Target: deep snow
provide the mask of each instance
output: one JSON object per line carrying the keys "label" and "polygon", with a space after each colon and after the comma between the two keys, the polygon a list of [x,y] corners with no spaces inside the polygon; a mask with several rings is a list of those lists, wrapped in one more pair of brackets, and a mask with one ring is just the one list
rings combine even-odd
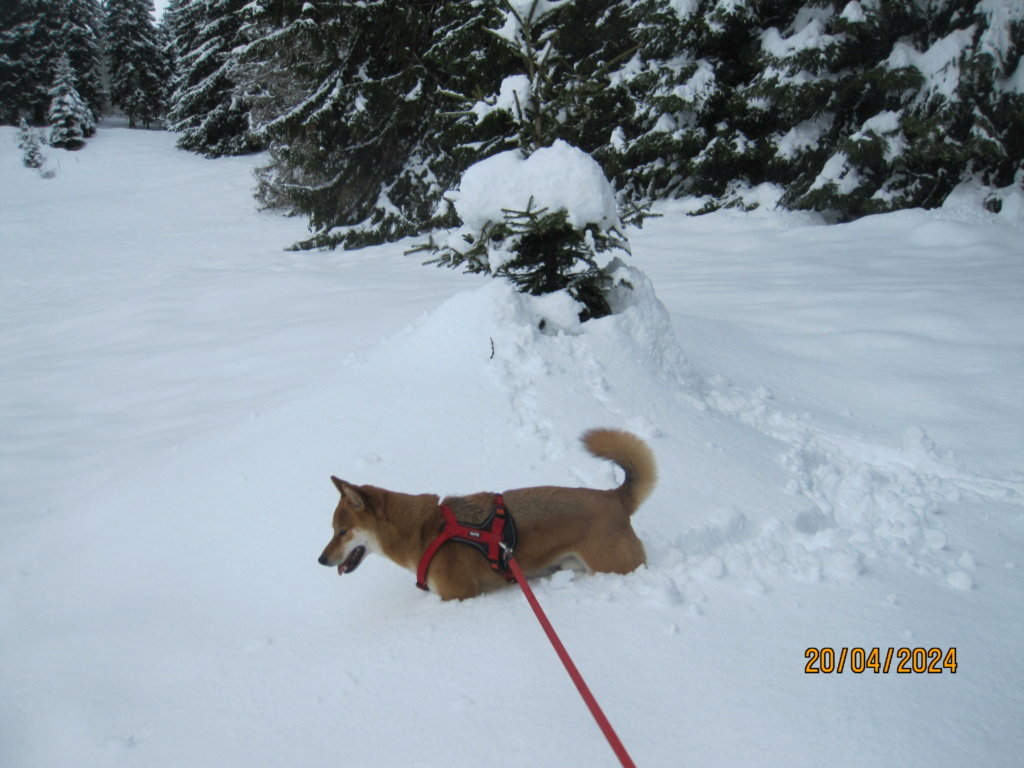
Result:
{"label": "deep snow", "polygon": [[[940,211],[909,211],[826,227],[814,216],[767,211],[686,218],[679,203],[631,237],[634,294],[618,297],[620,313],[579,326],[565,297],[525,298],[494,280],[422,266],[398,244],[351,253],[288,253],[280,247],[303,236],[302,222],[255,211],[250,194],[252,158],[210,161],[174,150],[172,135],[106,127],[78,154],[47,149],[53,180],[22,168],[13,128],[0,131],[0,764],[14,766],[614,765],[614,759],[517,590],[448,605],[413,588],[414,576],[377,557],[343,578],[317,565],[335,498],[329,474],[404,491],[446,493],[552,483],[610,486],[614,472],[577,447],[580,431],[602,425],[631,428],[650,442],[659,460],[662,482],[633,520],[648,549],[649,565],[630,576],[560,574],[534,582],[540,600],[635,761],[642,766],[1012,766],[1024,751],[1023,552],[1024,257],[1019,199],[997,217],[981,210],[979,192],[966,189]],[[957,647],[957,674],[804,674],[807,647]]]}

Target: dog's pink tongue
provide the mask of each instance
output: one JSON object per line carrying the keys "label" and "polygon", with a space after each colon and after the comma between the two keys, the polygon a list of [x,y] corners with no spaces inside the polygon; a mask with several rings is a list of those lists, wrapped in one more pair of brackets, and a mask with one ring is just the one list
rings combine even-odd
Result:
{"label": "dog's pink tongue", "polygon": [[338,566],[338,572],[339,576],[344,574],[346,568],[345,563],[342,563],[342,564]]}

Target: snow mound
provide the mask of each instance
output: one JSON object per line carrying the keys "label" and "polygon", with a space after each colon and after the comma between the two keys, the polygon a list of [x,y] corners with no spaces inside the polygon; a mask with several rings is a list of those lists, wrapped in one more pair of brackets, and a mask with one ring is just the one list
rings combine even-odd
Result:
{"label": "snow mound", "polygon": [[[496,451],[520,456],[481,488],[477,468],[447,475],[456,484],[443,492],[499,490],[518,484],[576,484],[608,488],[620,482],[617,469],[583,456],[576,441],[584,430],[599,425],[629,429],[652,443],[657,455],[665,437],[688,445],[671,449],[672,469],[663,472],[659,489],[634,521],[649,550],[649,567],[611,588],[608,578],[572,581],[578,595],[604,601],[611,594],[671,595],[670,603],[698,604],[705,600],[708,581],[730,583],[744,593],[761,594],[784,580],[846,582],[865,573],[871,560],[893,562],[942,584],[964,588],[962,553],[943,524],[943,504],[966,494],[1000,499],[1017,495],[1013,487],[971,476],[953,456],[942,453],[920,428],[909,428],[899,448],[834,434],[806,415],[787,413],[764,387],[748,391],[696,375],[676,337],[670,316],[644,272],[622,265],[614,274],[623,284],[611,297],[616,314],[580,324],[578,303],[563,292],[537,297],[521,294],[499,280],[455,296],[354,365],[352,376],[365,384],[367,376],[405,366],[425,377],[414,391],[401,384],[406,406],[415,410],[412,397],[457,419],[471,417],[476,429],[493,437]],[[388,452],[365,464],[371,483],[394,481],[395,469]],[[377,396],[395,385],[383,382],[368,387]],[[713,444],[693,438],[715,434]],[[390,442],[377,430],[377,444]]]}

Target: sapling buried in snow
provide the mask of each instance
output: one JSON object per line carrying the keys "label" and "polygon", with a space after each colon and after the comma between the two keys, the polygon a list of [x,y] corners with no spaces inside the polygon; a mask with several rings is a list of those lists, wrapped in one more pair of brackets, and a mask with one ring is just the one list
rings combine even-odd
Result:
{"label": "sapling buried in snow", "polygon": [[464,225],[440,245],[433,239],[414,250],[428,250],[437,254],[428,262],[506,278],[521,292],[537,295],[564,290],[584,305],[579,319],[586,320],[612,314],[606,295],[615,283],[608,268],[619,254],[630,253],[618,214],[614,191],[596,161],[588,154],[559,140],[552,146],[540,149],[525,157],[520,149],[501,153],[471,166],[463,176],[454,200],[455,210]]}

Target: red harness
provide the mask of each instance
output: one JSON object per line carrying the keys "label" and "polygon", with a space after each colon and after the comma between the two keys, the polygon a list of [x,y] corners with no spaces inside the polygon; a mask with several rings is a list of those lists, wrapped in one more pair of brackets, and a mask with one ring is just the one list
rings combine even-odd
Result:
{"label": "red harness", "polygon": [[430,563],[440,546],[449,541],[469,544],[479,549],[487,558],[494,570],[510,582],[518,582],[555,650],[594,718],[624,768],[636,767],[554,630],[533,593],[513,553],[516,542],[516,532],[513,520],[506,510],[502,496],[496,493],[494,510],[484,523],[477,525],[458,521],[452,509],[445,505],[439,506],[445,519],[442,530],[429,546],[420,561],[417,572],[417,586],[427,591],[426,576]]}
{"label": "red harness", "polygon": [[510,582],[517,580],[508,565],[516,543],[516,531],[514,523],[506,509],[502,496],[495,493],[494,500],[495,506],[490,516],[482,524],[464,523],[459,521],[450,507],[441,504],[440,509],[445,519],[444,527],[428,547],[420,561],[417,572],[417,587],[427,591],[426,576],[430,563],[439,548],[449,540],[474,546],[481,551],[490,563],[494,571]]}

